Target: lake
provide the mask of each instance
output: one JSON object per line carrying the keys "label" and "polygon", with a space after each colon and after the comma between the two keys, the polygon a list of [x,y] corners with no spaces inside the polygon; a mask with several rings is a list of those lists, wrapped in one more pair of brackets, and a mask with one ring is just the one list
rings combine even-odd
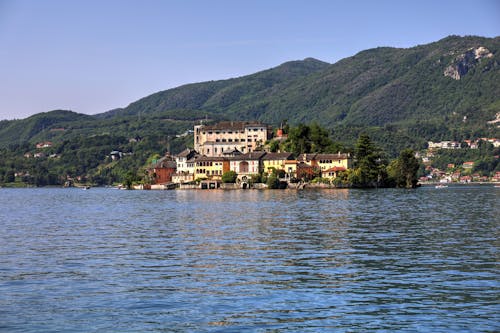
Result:
{"label": "lake", "polygon": [[237,190],[121,191],[113,189],[0,189],[0,332],[381,332],[500,332],[499,261],[500,189],[490,186],[453,186],[443,189],[424,187],[414,190],[383,189],[373,190]]}

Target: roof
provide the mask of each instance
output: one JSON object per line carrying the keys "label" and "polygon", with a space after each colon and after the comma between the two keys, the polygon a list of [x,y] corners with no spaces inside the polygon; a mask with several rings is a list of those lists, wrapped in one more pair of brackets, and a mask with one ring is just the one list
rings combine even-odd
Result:
{"label": "roof", "polygon": [[228,161],[230,160],[226,157],[218,156],[207,156],[203,155],[196,159],[196,162],[203,161]]}
{"label": "roof", "polygon": [[258,160],[262,159],[266,152],[256,151],[252,152],[228,158],[231,160],[242,160],[240,161],[247,160]]}
{"label": "roof", "polygon": [[177,155],[177,157],[182,157],[189,158],[189,156],[196,153],[196,151],[188,148],[186,149]]}
{"label": "roof", "polygon": [[307,161],[314,160],[329,160],[342,159],[346,159],[350,157],[350,155],[345,153],[330,154],[318,153],[309,153],[307,154],[300,154],[297,158],[297,160],[309,160]]}
{"label": "roof", "polygon": [[293,153],[285,152],[281,153],[266,153],[266,154],[263,158],[263,160],[289,160],[293,159]]}
{"label": "roof", "polygon": [[335,154],[317,154],[315,158],[320,160],[329,159],[345,159],[350,157],[350,155],[348,154],[342,153],[339,153]]}
{"label": "roof", "polygon": [[176,162],[173,159],[169,154],[168,156],[164,156],[156,161],[156,163],[153,163],[152,167],[155,168],[176,168],[177,166]]}
{"label": "roof", "polygon": [[321,171],[324,173],[333,172],[344,171],[348,170],[344,167],[340,167],[334,166],[336,167],[333,167],[327,170]]}

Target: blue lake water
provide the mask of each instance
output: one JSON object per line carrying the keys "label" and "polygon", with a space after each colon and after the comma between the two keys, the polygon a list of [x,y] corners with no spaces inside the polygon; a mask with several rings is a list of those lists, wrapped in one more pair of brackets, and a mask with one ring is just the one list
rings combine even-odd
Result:
{"label": "blue lake water", "polygon": [[415,190],[381,189],[377,190],[267,191],[248,190],[224,191],[122,191],[111,189],[0,189],[0,332],[368,332],[500,332],[499,261],[500,189],[492,186],[450,187],[445,189],[423,188]]}

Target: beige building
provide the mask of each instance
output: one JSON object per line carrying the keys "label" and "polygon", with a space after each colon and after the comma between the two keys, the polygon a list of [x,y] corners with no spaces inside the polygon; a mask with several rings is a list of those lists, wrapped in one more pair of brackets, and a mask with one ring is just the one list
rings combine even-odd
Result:
{"label": "beige building", "polygon": [[249,153],[264,145],[266,141],[270,138],[272,131],[268,126],[258,122],[227,121],[212,125],[198,125],[194,126],[194,149],[201,154],[207,156],[224,156],[232,153],[236,150],[242,153]]}

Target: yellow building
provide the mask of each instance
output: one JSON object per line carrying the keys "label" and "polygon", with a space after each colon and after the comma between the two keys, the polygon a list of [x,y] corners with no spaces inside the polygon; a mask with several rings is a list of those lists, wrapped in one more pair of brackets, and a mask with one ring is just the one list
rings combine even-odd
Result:
{"label": "yellow building", "polygon": [[230,170],[230,163],[228,159],[224,157],[211,157],[203,156],[196,159],[194,171],[194,179],[210,179],[219,180],[222,178],[222,174]]}
{"label": "yellow building", "polygon": [[349,154],[343,154],[339,153],[337,154],[316,154],[315,158],[319,167],[322,171],[337,167],[338,168],[343,168],[348,169],[352,168],[352,159]]}
{"label": "yellow building", "polygon": [[293,154],[285,152],[283,153],[267,153],[262,159],[264,172],[271,173],[273,169],[278,170],[276,171],[282,170],[287,172],[287,167],[286,169],[287,162],[290,163],[290,161],[294,160]]}

